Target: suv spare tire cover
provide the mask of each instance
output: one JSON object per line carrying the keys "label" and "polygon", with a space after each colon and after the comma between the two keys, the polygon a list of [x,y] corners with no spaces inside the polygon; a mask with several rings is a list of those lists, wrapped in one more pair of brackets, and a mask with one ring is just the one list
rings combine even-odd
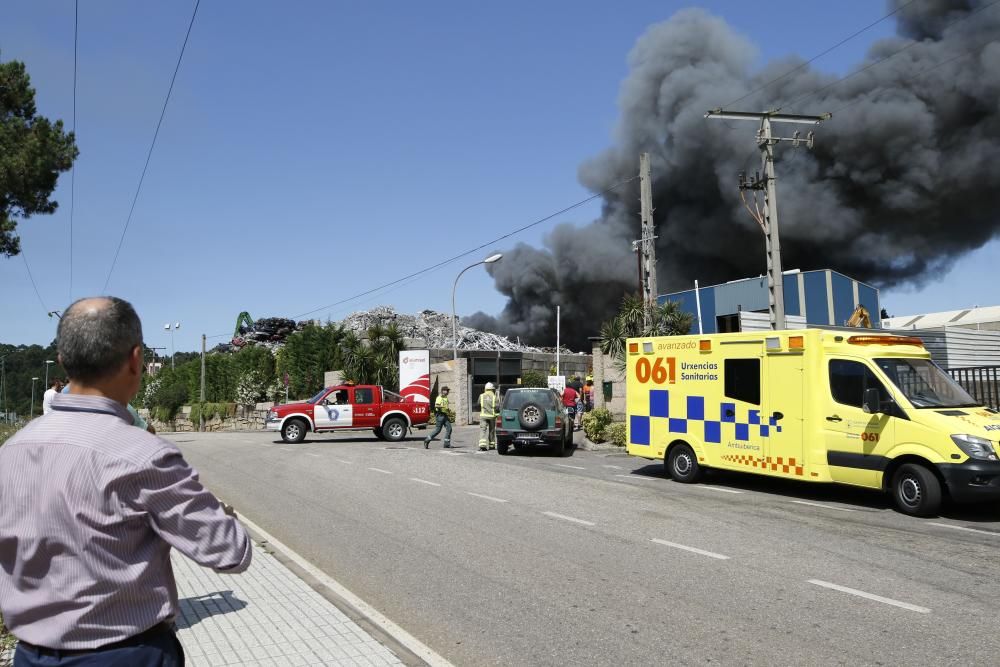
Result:
{"label": "suv spare tire cover", "polygon": [[543,429],[546,425],[547,419],[547,414],[545,410],[539,403],[533,402],[528,402],[522,406],[518,413],[518,420],[521,427],[528,431],[535,431]]}

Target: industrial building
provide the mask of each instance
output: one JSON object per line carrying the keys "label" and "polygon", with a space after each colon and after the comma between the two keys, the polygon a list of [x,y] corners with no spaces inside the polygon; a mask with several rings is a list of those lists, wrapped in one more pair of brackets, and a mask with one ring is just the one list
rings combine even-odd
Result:
{"label": "industrial building", "polygon": [[[881,309],[878,289],[833,270],[826,269],[810,271],[788,270],[783,274],[783,286],[786,321],[788,328],[804,328],[808,326],[844,326],[859,304],[869,312],[873,328],[878,328]],[[700,286],[698,290],[692,289],[658,296],[659,302],[672,301],[679,303],[681,309],[694,317],[691,333],[698,333],[699,301],[703,334],[769,329],[767,276],[761,276],[710,286]]]}

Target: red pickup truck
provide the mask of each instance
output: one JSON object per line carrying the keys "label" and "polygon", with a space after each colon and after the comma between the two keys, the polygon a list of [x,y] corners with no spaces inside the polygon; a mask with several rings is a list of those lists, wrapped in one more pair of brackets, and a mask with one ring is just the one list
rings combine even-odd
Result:
{"label": "red pickup truck", "polygon": [[272,431],[279,431],[284,442],[295,443],[301,442],[308,431],[321,432],[344,430],[370,430],[380,439],[391,441],[401,441],[411,426],[427,424],[430,413],[429,404],[405,398],[378,385],[357,385],[348,384],[325,388],[307,401],[274,406],[267,414],[265,428]]}

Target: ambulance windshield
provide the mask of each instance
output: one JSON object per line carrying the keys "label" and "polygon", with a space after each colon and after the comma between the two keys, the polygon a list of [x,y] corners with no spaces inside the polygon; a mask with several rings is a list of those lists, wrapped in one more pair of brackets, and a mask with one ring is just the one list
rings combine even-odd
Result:
{"label": "ambulance windshield", "polygon": [[885,358],[875,360],[881,370],[891,379],[896,386],[916,408],[944,408],[973,407],[981,405],[954,380],[931,361],[927,359],[899,358]]}

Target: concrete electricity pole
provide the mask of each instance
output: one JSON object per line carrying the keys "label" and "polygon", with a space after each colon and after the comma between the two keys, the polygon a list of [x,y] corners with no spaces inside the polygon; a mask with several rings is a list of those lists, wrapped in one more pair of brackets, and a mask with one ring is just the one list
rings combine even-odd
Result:
{"label": "concrete electricity pole", "polygon": [[205,427],[204,407],[205,399],[205,365],[206,343],[206,336],[203,332],[202,337],[201,364],[200,373],[200,401],[201,403],[199,431],[204,433]]}
{"label": "concrete electricity pole", "polygon": [[815,125],[830,118],[831,114],[816,116],[781,114],[776,111],[760,112],[733,112],[717,109],[706,112],[706,118],[737,120],[753,120],[759,122],[757,142],[760,149],[764,179],[752,178],[748,184],[741,178],[740,189],[763,190],[765,194],[763,226],[766,240],[770,320],[772,330],[786,329],[783,292],[783,279],[778,221],[776,188],[773,161],[773,146],[781,141],[791,141],[796,148],[803,140],[810,149],[813,144],[813,133],[809,132],[805,140],[800,139],[798,131],[791,137],[773,137],[770,122],[779,122]]}
{"label": "concrete electricity pole", "polygon": [[649,308],[655,305],[658,294],[657,286],[655,244],[650,164],[650,157],[648,153],[641,153],[640,158],[640,195],[642,234],[641,236],[643,264],[645,279],[643,285],[643,299],[646,306],[644,318],[644,323],[647,328],[650,324],[650,317]]}

